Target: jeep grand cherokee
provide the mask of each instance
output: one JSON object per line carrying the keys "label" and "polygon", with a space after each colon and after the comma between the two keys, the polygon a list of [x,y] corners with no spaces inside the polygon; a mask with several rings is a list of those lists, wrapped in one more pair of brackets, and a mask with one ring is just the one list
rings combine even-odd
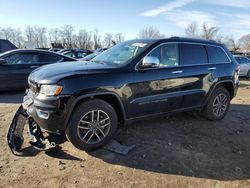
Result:
{"label": "jeep grand cherokee", "polygon": [[29,84],[24,100],[22,109],[38,126],[50,132],[63,131],[71,143],[77,148],[87,150],[98,148],[108,142],[114,134],[119,123],[126,123],[132,120],[174,112],[198,110],[209,120],[219,120],[225,117],[229,109],[230,102],[236,94],[239,81],[239,66],[236,61],[224,46],[213,41],[174,37],[166,39],[140,39],[123,42],[109,49],[96,57],[90,62],[73,62],[47,65],[37,69],[31,73],[28,80]]}

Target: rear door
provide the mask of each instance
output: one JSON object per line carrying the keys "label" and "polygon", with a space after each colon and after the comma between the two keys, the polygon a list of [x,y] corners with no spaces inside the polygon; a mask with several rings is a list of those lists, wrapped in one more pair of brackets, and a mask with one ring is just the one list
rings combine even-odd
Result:
{"label": "rear door", "polygon": [[198,44],[192,43],[180,43],[180,65],[183,71],[184,77],[184,79],[183,77],[184,82],[181,86],[181,90],[182,90],[184,94],[183,99],[181,104],[181,108],[187,108],[198,107],[201,105],[205,95],[209,87],[209,81],[212,77],[213,71],[210,67],[208,63],[208,59],[206,49],[204,45],[202,44],[196,43]]}
{"label": "rear door", "polygon": [[25,88],[27,84],[27,80],[28,76],[32,70],[38,67],[39,63],[39,58],[37,53],[23,52],[19,52],[12,54],[8,54],[7,56],[2,58],[6,59],[7,63],[3,65],[0,65],[0,90],[4,90],[17,89],[15,90],[21,89],[25,89]]}

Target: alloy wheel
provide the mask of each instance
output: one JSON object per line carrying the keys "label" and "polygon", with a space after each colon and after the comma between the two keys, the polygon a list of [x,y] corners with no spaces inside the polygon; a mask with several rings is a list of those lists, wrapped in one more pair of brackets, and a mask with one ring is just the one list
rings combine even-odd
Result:
{"label": "alloy wheel", "polygon": [[228,100],[226,95],[222,93],[220,94],[214,99],[213,106],[213,112],[215,116],[219,117],[224,116],[222,115],[226,112],[228,105]]}
{"label": "alloy wheel", "polygon": [[84,142],[88,144],[94,144],[98,143],[104,139],[108,134],[110,129],[111,123],[111,121],[109,115],[103,111],[96,109],[98,110],[94,110],[90,111],[83,115],[83,116],[79,122],[78,125],[77,130],[79,138]]}

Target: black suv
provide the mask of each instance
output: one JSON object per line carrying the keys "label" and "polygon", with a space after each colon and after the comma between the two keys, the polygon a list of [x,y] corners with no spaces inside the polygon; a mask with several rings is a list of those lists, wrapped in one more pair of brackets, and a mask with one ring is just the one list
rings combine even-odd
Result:
{"label": "black suv", "polygon": [[64,131],[68,139],[76,148],[88,150],[97,148],[108,142],[114,134],[119,123],[123,124],[135,119],[144,118],[155,115],[161,115],[172,112],[199,110],[208,120],[220,120],[228,113],[230,102],[236,94],[239,81],[239,66],[236,61],[224,46],[213,41],[174,37],[166,39],[140,39],[123,42],[111,48],[99,55],[89,62],[75,62],[46,65],[33,71],[28,78],[29,85],[24,98],[23,107],[31,118],[42,128],[50,132]]}

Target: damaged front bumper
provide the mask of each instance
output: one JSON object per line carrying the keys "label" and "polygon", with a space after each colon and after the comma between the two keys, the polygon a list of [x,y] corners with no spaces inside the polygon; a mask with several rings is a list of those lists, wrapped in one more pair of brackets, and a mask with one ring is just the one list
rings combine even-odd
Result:
{"label": "damaged front bumper", "polygon": [[10,149],[13,154],[19,156],[23,155],[23,150],[22,146],[24,141],[23,133],[26,124],[28,127],[28,133],[30,138],[30,142],[29,142],[35,149],[44,151],[52,149],[56,147],[56,145],[54,142],[50,142],[47,138],[44,137],[40,127],[35,121],[32,117],[29,116],[26,109],[25,110],[21,104],[14,117],[8,130],[7,137],[7,142]]}

